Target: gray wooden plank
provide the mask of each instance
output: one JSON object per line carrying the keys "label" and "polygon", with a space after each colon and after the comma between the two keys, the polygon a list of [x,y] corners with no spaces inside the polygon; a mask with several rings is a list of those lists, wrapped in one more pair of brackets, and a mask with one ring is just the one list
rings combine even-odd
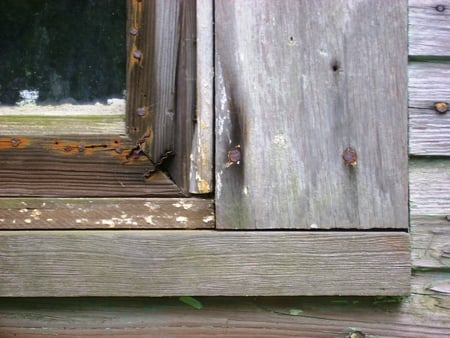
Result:
{"label": "gray wooden plank", "polygon": [[414,62],[409,65],[409,126],[410,138],[409,142],[410,154],[415,155],[431,155],[446,156],[450,155],[450,136],[448,132],[450,125],[450,115],[448,112],[440,113],[435,109],[435,103],[450,103],[450,64],[443,62]]}
{"label": "gray wooden plank", "polygon": [[[384,1],[225,1],[217,1],[215,9],[216,47],[216,173],[217,223],[219,228],[404,228],[408,226],[407,202],[407,39],[406,35],[407,1],[396,1],[386,7]],[[345,165],[341,156],[348,146],[357,150],[358,164],[354,167]],[[239,164],[229,165],[227,153],[240,144],[241,160]]]}
{"label": "gray wooden plank", "polygon": [[194,338],[202,337],[247,338],[259,337],[264,338],[312,337],[317,338],[342,337],[392,337],[405,338],[430,336],[435,337],[447,337],[450,329],[450,318],[448,314],[449,294],[432,289],[438,284],[448,280],[449,273],[435,272],[431,273],[415,273],[412,278],[412,294],[408,297],[230,297],[223,298],[213,297],[201,297],[197,299],[204,305],[200,312],[174,298],[15,298],[0,302],[0,331],[3,337],[47,338],[50,334],[68,337],[159,337]]}
{"label": "gray wooden plank", "polygon": [[404,295],[409,293],[410,281],[409,235],[405,233],[379,232],[222,232],[202,230],[138,231],[0,231],[0,296],[125,296],[238,295]]}
{"label": "gray wooden plank", "polygon": [[213,0],[197,0],[197,66],[196,70],[197,92],[196,124],[195,129],[192,148],[192,153],[190,165],[190,193],[209,193],[213,191],[213,173],[214,161],[213,157],[214,145],[214,109],[213,105],[214,75],[213,48],[214,44],[213,33]]}
{"label": "gray wooden plank", "polygon": [[450,268],[450,222],[447,218],[450,213],[450,209],[448,214],[424,215],[415,215],[411,216],[411,248],[412,264],[415,269],[446,269]]}
{"label": "gray wooden plank", "polygon": [[214,216],[213,201],[209,199],[179,198],[99,198],[92,199],[84,198],[1,198],[0,203],[0,230],[11,229],[116,229],[183,229],[214,228]]}
{"label": "gray wooden plank", "polygon": [[420,160],[416,160],[410,162],[409,176],[410,184],[410,212],[411,216],[418,215],[439,215],[450,214],[450,200],[448,187],[450,186],[450,162],[446,160],[433,159],[429,160],[424,159]]}
{"label": "gray wooden plank", "polygon": [[409,55],[432,56],[450,56],[450,0],[444,0],[438,1],[434,0],[409,0]]}

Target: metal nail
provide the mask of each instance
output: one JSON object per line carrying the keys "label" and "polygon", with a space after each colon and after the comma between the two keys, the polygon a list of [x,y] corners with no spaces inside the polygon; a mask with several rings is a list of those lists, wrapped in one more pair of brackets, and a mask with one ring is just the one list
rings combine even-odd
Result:
{"label": "metal nail", "polygon": [[21,142],[21,141],[15,138],[13,138],[12,140],[11,138],[11,143],[13,147],[17,147]]}
{"label": "metal nail", "polygon": [[435,111],[441,114],[445,114],[448,110],[449,106],[447,102],[436,102],[434,105],[434,107]]}
{"label": "metal nail", "polygon": [[344,161],[344,163],[348,166],[356,166],[357,164],[357,155],[356,150],[350,147],[349,147],[344,150],[342,157]]}

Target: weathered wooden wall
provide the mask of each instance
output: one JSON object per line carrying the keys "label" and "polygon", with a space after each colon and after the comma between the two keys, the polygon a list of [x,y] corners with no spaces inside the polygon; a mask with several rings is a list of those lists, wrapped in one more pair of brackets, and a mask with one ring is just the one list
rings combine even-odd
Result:
{"label": "weathered wooden wall", "polygon": [[450,200],[448,192],[450,184],[450,160],[446,158],[450,153],[449,113],[437,113],[434,108],[435,102],[450,102],[450,77],[446,76],[450,57],[450,1],[410,0],[409,22],[410,28],[410,161],[410,198],[413,270],[411,296],[403,298],[317,297],[262,298],[199,298],[204,307],[199,310],[182,303],[176,298],[105,299],[101,298],[61,299],[18,299],[2,298],[0,304],[0,337],[47,337],[53,335],[68,337],[213,337],[427,337],[449,337],[450,328],[450,222],[447,217],[450,213]]}

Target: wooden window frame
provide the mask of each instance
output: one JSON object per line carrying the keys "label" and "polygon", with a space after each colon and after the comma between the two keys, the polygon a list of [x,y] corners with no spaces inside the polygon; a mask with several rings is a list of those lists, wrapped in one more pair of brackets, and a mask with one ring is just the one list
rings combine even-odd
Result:
{"label": "wooden window frame", "polygon": [[[184,170],[170,172],[179,186],[161,172],[149,177],[140,195],[134,186],[121,194],[122,200],[113,192],[101,199],[85,198],[59,198],[28,198],[18,197],[1,201],[4,214],[1,224],[3,229],[29,229],[36,226],[33,231],[0,231],[0,296],[114,296],[243,295],[403,295],[409,292],[409,256],[408,233],[383,231],[368,232],[354,231],[337,232],[323,231],[215,231],[214,226],[213,198],[188,197],[190,193],[208,193],[212,191],[213,122],[212,89],[213,42],[212,27],[213,0],[196,0],[202,4],[197,7],[197,86],[195,95],[198,101],[197,124],[200,128],[194,128],[179,140],[193,139],[192,144],[182,144],[166,139],[149,149],[152,159],[165,153],[167,144],[173,143],[177,154],[170,165]],[[128,103],[130,134],[129,139],[94,138],[92,145],[108,145],[102,149],[93,148],[91,156],[98,156],[101,161],[108,159],[127,161],[137,143],[143,146],[157,134],[145,128],[151,116],[151,104],[133,97]],[[13,152],[22,149],[47,149],[58,153],[59,158],[68,158],[67,153],[79,151],[80,138],[30,140],[26,138],[9,137],[0,140],[6,150]],[[129,81],[135,81],[131,68],[143,66],[148,53],[146,49],[140,50],[131,38],[129,46],[130,60]],[[131,171],[137,175],[148,165],[147,160],[140,156],[113,179],[119,180]],[[133,20],[146,1],[126,0],[132,11],[128,29],[139,28]],[[177,105],[194,107],[187,97],[192,97],[192,87],[183,100],[177,99]],[[36,224],[56,224],[51,231],[42,229],[46,228]],[[191,123],[184,120],[178,126],[179,130]],[[191,159],[189,170],[183,164]],[[147,192],[154,187],[156,194]],[[136,229],[153,229],[148,232]],[[169,198],[152,197],[164,195]]]}

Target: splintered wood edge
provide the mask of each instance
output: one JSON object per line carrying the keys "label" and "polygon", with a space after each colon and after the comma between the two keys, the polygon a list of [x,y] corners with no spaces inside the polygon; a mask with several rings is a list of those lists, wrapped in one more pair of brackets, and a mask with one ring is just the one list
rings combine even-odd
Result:
{"label": "splintered wood edge", "polygon": [[409,234],[400,232],[255,232],[215,231],[205,230],[189,231],[173,230],[169,231],[10,231],[0,232],[0,296],[168,296],[189,295],[194,296],[277,295],[281,296],[300,295],[407,295],[410,289],[410,265]]}

